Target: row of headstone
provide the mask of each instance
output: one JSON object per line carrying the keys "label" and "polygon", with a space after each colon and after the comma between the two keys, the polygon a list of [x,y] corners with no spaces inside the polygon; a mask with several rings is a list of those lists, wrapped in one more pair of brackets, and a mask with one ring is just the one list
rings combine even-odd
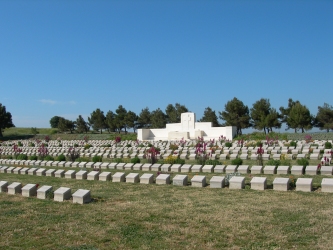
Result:
{"label": "row of headstone", "polygon": [[[47,199],[48,194],[52,192],[53,188],[52,186],[44,185],[39,188],[37,184],[27,184],[24,186],[19,182],[14,182],[10,184],[6,181],[0,181],[0,192],[6,192],[9,194],[21,194],[26,197],[36,197],[40,199]],[[73,196],[73,203],[77,203],[82,204],[91,202],[91,195],[90,190],[78,189],[75,193],[71,194],[71,189],[66,187],[61,187],[53,192],[54,198],[53,196],[54,201],[58,201],[61,202],[65,200],[69,200]]]}

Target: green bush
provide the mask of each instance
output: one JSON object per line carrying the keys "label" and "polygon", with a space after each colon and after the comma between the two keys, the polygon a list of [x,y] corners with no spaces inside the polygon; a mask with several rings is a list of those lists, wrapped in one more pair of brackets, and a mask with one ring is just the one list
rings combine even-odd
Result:
{"label": "green bush", "polygon": [[232,166],[233,165],[242,165],[243,161],[242,159],[238,158],[234,159],[231,161]]}
{"label": "green bush", "polygon": [[257,148],[258,147],[262,146],[262,142],[261,141],[257,141],[256,144]]}
{"label": "green bush", "polygon": [[299,159],[297,159],[297,164],[305,167],[309,165],[309,161],[307,159],[303,158]]}
{"label": "green bush", "polygon": [[90,144],[85,144],[84,147],[85,150],[89,149],[89,148],[93,146]]}
{"label": "green bush", "polygon": [[29,158],[29,160],[33,160],[37,161],[38,159],[39,158],[35,155],[31,155]]}
{"label": "green bush", "polygon": [[58,155],[60,156],[57,156],[56,160],[59,161],[66,161],[66,157],[62,154]]}
{"label": "green bush", "polygon": [[281,160],[280,162],[280,166],[291,166],[291,160],[287,160],[289,159],[285,160]]}
{"label": "green bush", "polygon": [[136,163],[140,163],[140,159],[137,157],[135,157],[131,159],[131,163],[136,164]]}
{"label": "green bush", "polygon": [[289,145],[292,147],[296,147],[297,145],[298,144],[294,141],[291,141]]}
{"label": "green bush", "polygon": [[18,144],[19,147],[22,147],[23,145],[21,141],[19,141]]}
{"label": "green bush", "polygon": [[8,155],[7,154],[6,159],[13,159],[12,155]]}
{"label": "green bush", "polygon": [[102,162],[102,157],[100,156],[95,155],[92,159],[92,160],[94,163],[98,162]]}
{"label": "green bush", "polygon": [[267,161],[265,165],[270,166],[276,166],[276,167],[280,165],[281,164],[280,160],[277,160],[271,159]]}
{"label": "green bush", "polygon": [[48,155],[43,159],[46,161],[54,161],[54,157],[53,157],[49,155]]}
{"label": "green bush", "polygon": [[122,161],[122,159],[121,158],[117,158],[113,160],[117,163],[121,163]]}
{"label": "green bush", "polygon": [[232,143],[230,142],[226,142],[225,145],[225,147],[229,147],[228,148],[232,147]]}
{"label": "green bush", "polygon": [[205,163],[205,165],[211,165],[216,166],[217,165],[221,165],[221,162],[217,161],[219,160],[215,160],[209,159],[211,160],[206,160]]}
{"label": "green bush", "polygon": [[75,162],[88,162],[91,160],[87,157],[80,157],[76,159]]}
{"label": "green bush", "polygon": [[26,154],[19,154],[16,159],[19,160],[28,160],[28,158]]}
{"label": "green bush", "polygon": [[331,149],[332,147],[332,143],[330,142],[326,142],[325,145],[325,149]]}
{"label": "green bush", "polygon": [[76,142],[74,145],[74,147],[78,147],[79,146]]}
{"label": "green bush", "polygon": [[35,147],[35,144],[31,142],[29,143],[29,147]]}

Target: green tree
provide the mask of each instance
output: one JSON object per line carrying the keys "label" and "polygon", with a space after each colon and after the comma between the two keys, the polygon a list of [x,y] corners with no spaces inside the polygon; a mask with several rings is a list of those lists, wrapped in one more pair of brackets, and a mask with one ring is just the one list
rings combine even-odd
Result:
{"label": "green tree", "polygon": [[221,125],[219,125],[217,116],[215,112],[216,111],[213,111],[210,107],[206,107],[203,116],[199,121],[200,122],[211,122],[213,127],[218,127]]}
{"label": "green tree", "polygon": [[181,120],[181,113],[189,112],[188,111],[188,109],[183,105],[179,105],[181,104],[177,103],[173,106],[174,105],[170,104],[167,106],[165,112],[166,110],[167,119],[167,123],[179,123]]}
{"label": "green tree", "polygon": [[333,130],[333,107],[330,105],[326,103],[324,103],[324,104],[322,107],[318,106],[318,112],[316,116],[316,127],[319,127],[320,130],[326,130],[328,133],[330,129]]}
{"label": "green tree", "polygon": [[39,132],[36,127],[31,127],[30,133],[34,135],[40,134],[39,133]]}
{"label": "green tree", "polygon": [[298,102],[291,109],[287,118],[287,125],[288,123],[290,128],[295,129],[295,133],[297,130],[301,129],[302,133],[304,133],[304,130],[308,130],[312,128],[313,117],[312,116],[308,108]]}
{"label": "green tree", "polygon": [[116,128],[115,119],[115,113],[111,111],[108,111],[106,115],[106,121],[105,119],[106,125],[107,129],[108,127],[109,132],[112,131],[110,132],[115,132],[117,127]]}
{"label": "green tree", "polygon": [[50,121],[51,128],[58,128],[59,119],[62,117],[56,116],[55,116],[51,118]]}
{"label": "green tree", "polygon": [[97,108],[96,110],[92,112],[90,117],[88,117],[88,121],[91,126],[92,126],[93,130],[98,131],[102,134],[102,130],[106,128],[106,126],[104,112]]}
{"label": "green tree", "polygon": [[243,102],[234,97],[232,100],[228,101],[225,105],[225,111],[219,112],[219,118],[225,121],[224,126],[235,126],[237,129],[237,135],[241,135],[242,133],[242,129],[248,128],[251,127],[249,112],[249,111],[248,107],[243,104]]}
{"label": "green tree", "polygon": [[70,131],[71,134],[75,129],[75,127],[76,123],[73,121],[68,120],[64,118],[60,117],[58,125],[59,132],[65,132]]}
{"label": "green tree", "polygon": [[116,112],[115,119],[115,124],[117,128],[119,133],[123,129],[125,129],[125,133],[127,133],[125,119],[127,112],[127,110],[121,105],[119,105],[115,112]]}
{"label": "green tree", "polygon": [[133,129],[135,133],[136,123],[137,119],[138,121],[138,116],[133,112],[132,111],[128,111],[126,115],[125,116],[125,127],[129,128],[133,128]]}
{"label": "green tree", "polygon": [[80,114],[76,121],[76,129],[77,133],[87,133],[89,131],[89,127],[87,122],[85,121],[81,115]]}
{"label": "green tree", "polygon": [[[288,123],[288,120],[289,114],[292,108],[296,103],[301,103],[298,101],[293,101],[292,98],[289,98],[288,101],[288,107],[286,108],[282,107],[282,106],[279,108],[281,116],[281,122],[286,124],[287,128],[285,129],[287,130],[291,128],[291,124]],[[297,132],[295,128],[295,133]]]}
{"label": "green tree", "polygon": [[12,121],[12,117],[11,113],[6,111],[6,107],[4,106],[0,103],[0,137],[3,137],[2,131],[6,128],[15,127]]}
{"label": "green tree", "polygon": [[142,109],[141,113],[139,114],[138,121],[138,128],[150,128],[151,126],[151,112],[150,112],[148,107],[144,108],[146,109]]}
{"label": "green tree", "polygon": [[272,132],[273,130],[273,128],[281,128],[281,124],[280,120],[281,116],[280,115],[276,110],[275,108],[271,108],[270,111],[270,112],[266,118],[266,124],[268,132]]}
{"label": "green tree", "polygon": [[163,111],[159,108],[151,112],[151,127],[154,128],[166,128],[167,118]]}

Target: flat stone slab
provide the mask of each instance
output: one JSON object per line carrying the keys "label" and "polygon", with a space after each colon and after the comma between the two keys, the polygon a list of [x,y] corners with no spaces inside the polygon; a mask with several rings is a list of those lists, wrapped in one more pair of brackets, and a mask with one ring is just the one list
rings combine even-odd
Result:
{"label": "flat stone slab", "polygon": [[50,169],[46,171],[46,176],[55,177],[55,174],[56,170],[54,169]]}
{"label": "flat stone slab", "polygon": [[15,168],[13,167],[9,167],[5,169],[5,173],[13,173],[13,172]]}
{"label": "flat stone slab", "polygon": [[46,199],[48,194],[49,193],[51,192],[53,188],[52,187],[52,186],[45,185],[41,187],[37,190],[37,198],[40,199]]}
{"label": "flat stone slab", "polygon": [[75,179],[76,173],[76,171],[74,170],[69,170],[65,172],[65,178],[68,179]]}
{"label": "flat stone slab", "polygon": [[101,169],[108,169],[108,167],[110,163],[102,163],[100,166]]}
{"label": "flat stone slab", "polygon": [[275,178],[273,182],[273,190],[280,191],[288,191],[290,187],[290,179],[288,178]]}
{"label": "flat stone slab", "polygon": [[304,166],[295,165],[291,167],[291,174],[294,175],[303,175],[304,173]]}
{"label": "flat stone slab", "polygon": [[313,182],[312,178],[298,178],[296,182],[296,191],[311,192],[313,188],[312,185],[312,180]]}
{"label": "flat stone slab", "polygon": [[226,166],[224,165],[216,165],[214,168],[214,173],[224,173],[225,171]]}
{"label": "flat stone slab", "polygon": [[9,167],[4,166],[0,169],[0,173],[6,173],[6,169]]}
{"label": "flat stone slab", "polygon": [[321,192],[326,192],[333,193],[333,179],[331,178],[323,178],[321,184]]}
{"label": "flat stone slab", "polygon": [[262,174],[263,172],[263,166],[257,165],[253,166],[251,168],[251,174]]}
{"label": "flat stone slab", "polygon": [[205,187],[207,183],[206,182],[206,176],[199,175],[195,175],[191,180],[191,186],[196,187]]}
{"label": "flat stone slab", "polygon": [[13,182],[13,183],[7,186],[8,194],[14,194],[21,193],[22,185],[21,183],[17,182]]}
{"label": "flat stone slab", "polygon": [[244,189],[245,187],[245,177],[237,176],[233,176],[229,181],[229,189]]}
{"label": "flat stone slab", "polygon": [[21,167],[16,167],[13,171],[14,174],[19,174],[19,171],[23,168]]}
{"label": "flat stone slab", "polygon": [[128,163],[124,165],[124,169],[127,170],[133,170],[133,165],[135,164],[131,163]]}
{"label": "flat stone slab", "polygon": [[110,181],[111,179],[111,172],[101,172],[99,176],[99,180],[102,181]]}
{"label": "flat stone slab", "polygon": [[191,172],[201,172],[203,167],[202,165],[193,165],[191,169]]}
{"label": "flat stone slab", "polygon": [[29,197],[36,196],[37,194],[37,188],[36,184],[28,184],[23,187],[22,188],[22,196]]}
{"label": "flat stone slab", "polygon": [[308,175],[317,175],[319,171],[318,170],[318,166],[307,166],[305,169],[305,174]]}
{"label": "flat stone slab", "polygon": [[126,182],[129,183],[139,183],[139,174],[137,173],[131,173],[127,175],[126,178]]}
{"label": "flat stone slab", "polygon": [[268,165],[269,166],[265,166],[264,169],[264,174],[276,174],[277,172],[277,168],[276,166]]}
{"label": "flat stone slab", "polygon": [[221,188],[225,187],[225,177],[223,176],[213,176],[210,180],[210,188]]}
{"label": "flat stone slab", "polygon": [[153,183],[154,175],[152,174],[143,174],[140,178],[140,183],[143,184],[151,184]]}
{"label": "flat stone slab", "polygon": [[137,170],[138,171],[142,170],[142,165],[144,164],[140,163],[137,163],[133,165],[133,170]]}
{"label": "flat stone slab", "polygon": [[46,174],[46,172],[47,170],[43,168],[39,168],[36,172],[36,175],[39,176],[45,176]]}
{"label": "flat stone slab", "polygon": [[267,189],[267,178],[265,177],[253,177],[250,183],[251,183],[251,189],[258,190],[263,190]]}
{"label": "flat stone slab", "polygon": [[171,164],[162,164],[161,167],[161,171],[165,172],[169,172],[171,168]]}
{"label": "flat stone slab", "polygon": [[151,168],[152,171],[160,171],[161,169],[161,164],[157,163],[156,163],[152,165]]}
{"label": "flat stone slab", "polygon": [[112,177],[112,181],[115,182],[125,182],[125,173],[120,172],[116,172]]}
{"label": "flat stone slab", "polygon": [[28,175],[36,175],[36,171],[39,169],[36,168],[30,168],[28,171]]}
{"label": "flat stone slab", "polygon": [[171,172],[180,172],[181,168],[181,164],[173,164],[171,167]]}
{"label": "flat stone slab", "polygon": [[82,180],[87,179],[87,171],[83,170],[81,170],[77,172],[76,175],[76,179]]}
{"label": "flat stone slab", "polygon": [[124,167],[126,163],[119,163],[116,165],[116,169],[119,170],[124,170]]}
{"label": "flat stone slab", "polygon": [[158,185],[165,184],[170,184],[170,175],[168,174],[161,174],[157,176],[156,179],[156,184],[160,184]]}
{"label": "flat stone slab", "polygon": [[212,165],[204,165],[202,168],[202,172],[207,173],[212,173],[214,168],[214,166]]}
{"label": "flat stone slab", "polygon": [[83,204],[91,202],[91,194],[90,190],[80,189],[79,189],[72,195],[73,197],[73,203]]}
{"label": "flat stone slab", "polygon": [[63,178],[65,175],[65,170],[61,169],[59,171],[58,169],[55,173],[55,177],[59,178]]}
{"label": "flat stone slab", "polygon": [[333,166],[321,166],[321,167],[320,171],[321,175],[332,175],[333,171]]}
{"label": "flat stone slab", "polygon": [[181,166],[181,172],[186,172],[186,173],[190,172],[191,168],[193,167],[191,166],[193,165],[185,164]]}
{"label": "flat stone slab", "polygon": [[10,184],[6,181],[0,181],[0,192],[7,192],[8,184]]}
{"label": "flat stone slab", "polygon": [[173,179],[173,185],[178,186],[187,186],[188,178],[188,176],[186,175],[176,175]]}
{"label": "flat stone slab", "polygon": [[235,173],[237,170],[238,166],[236,165],[228,165],[225,169],[225,173]]}
{"label": "flat stone slab", "polygon": [[247,165],[239,165],[237,169],[237,172],[244,174],[246,174],[250,172],[249,170],[249,166]]}
{"label": "flat stone slab", "polygon": [[277,169],[277,174],[289,174],[289,168],[291,167],[287,166],[278,166]]}
{"label": "flat stone slab", "polygon": [[99,178],[99,171],[92,171],[88,173],[87,176],[87,180],[98,180]]}
{"label": "flat stone slab", "polygon": [[143,164],[141,168],[143,172],[144,171],[151,171],[151,164],[149,163],[145,164]]}
{"label": "flat stone slab", "polygon": [[54,201],[57,201],[61,202],[65,200],[69,200],[71,197],[71,189],[66,187],[62,187],[58,188],[58,189],[54,191]]}

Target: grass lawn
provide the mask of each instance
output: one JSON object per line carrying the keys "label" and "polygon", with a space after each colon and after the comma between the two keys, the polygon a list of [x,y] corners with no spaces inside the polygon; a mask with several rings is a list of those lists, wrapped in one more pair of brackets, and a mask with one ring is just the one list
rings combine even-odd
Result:
{"label": "grass lawn", "polygon": [[[22,175],[0,173],[0,180],[12,182],[17,181],[23,184],[34,183],[41,185],[51,185],[56,189],[61,186],[72,188],[72,193],[81,188],[90,190],[94,201],[84,205],[74,204],[70,201],[60,203],[49,200],[44,200],[0,193],[0,249],[168,249],[331,249],[333,242],[331,235],[333,231],[333,211],[332,206],[333,194],[321,193],[320,188],[311,193],[305,193],[293,191],[281,192],[271,190],[257,191],[249,189],[250,175],[246,175],[246,190],[238,190],[185,187],[176,187],[169,185],[117,183]],[[314,186],[319,187],[323,176],[314,176]],[[277,175],[266,175],[269,186]],[[214,174],[200,173],[207,176],[208,181]],[[126,173],[134,172],[143,173],[139,171],[125,171]],[[109,170],[114,173],[120,170]]]}

